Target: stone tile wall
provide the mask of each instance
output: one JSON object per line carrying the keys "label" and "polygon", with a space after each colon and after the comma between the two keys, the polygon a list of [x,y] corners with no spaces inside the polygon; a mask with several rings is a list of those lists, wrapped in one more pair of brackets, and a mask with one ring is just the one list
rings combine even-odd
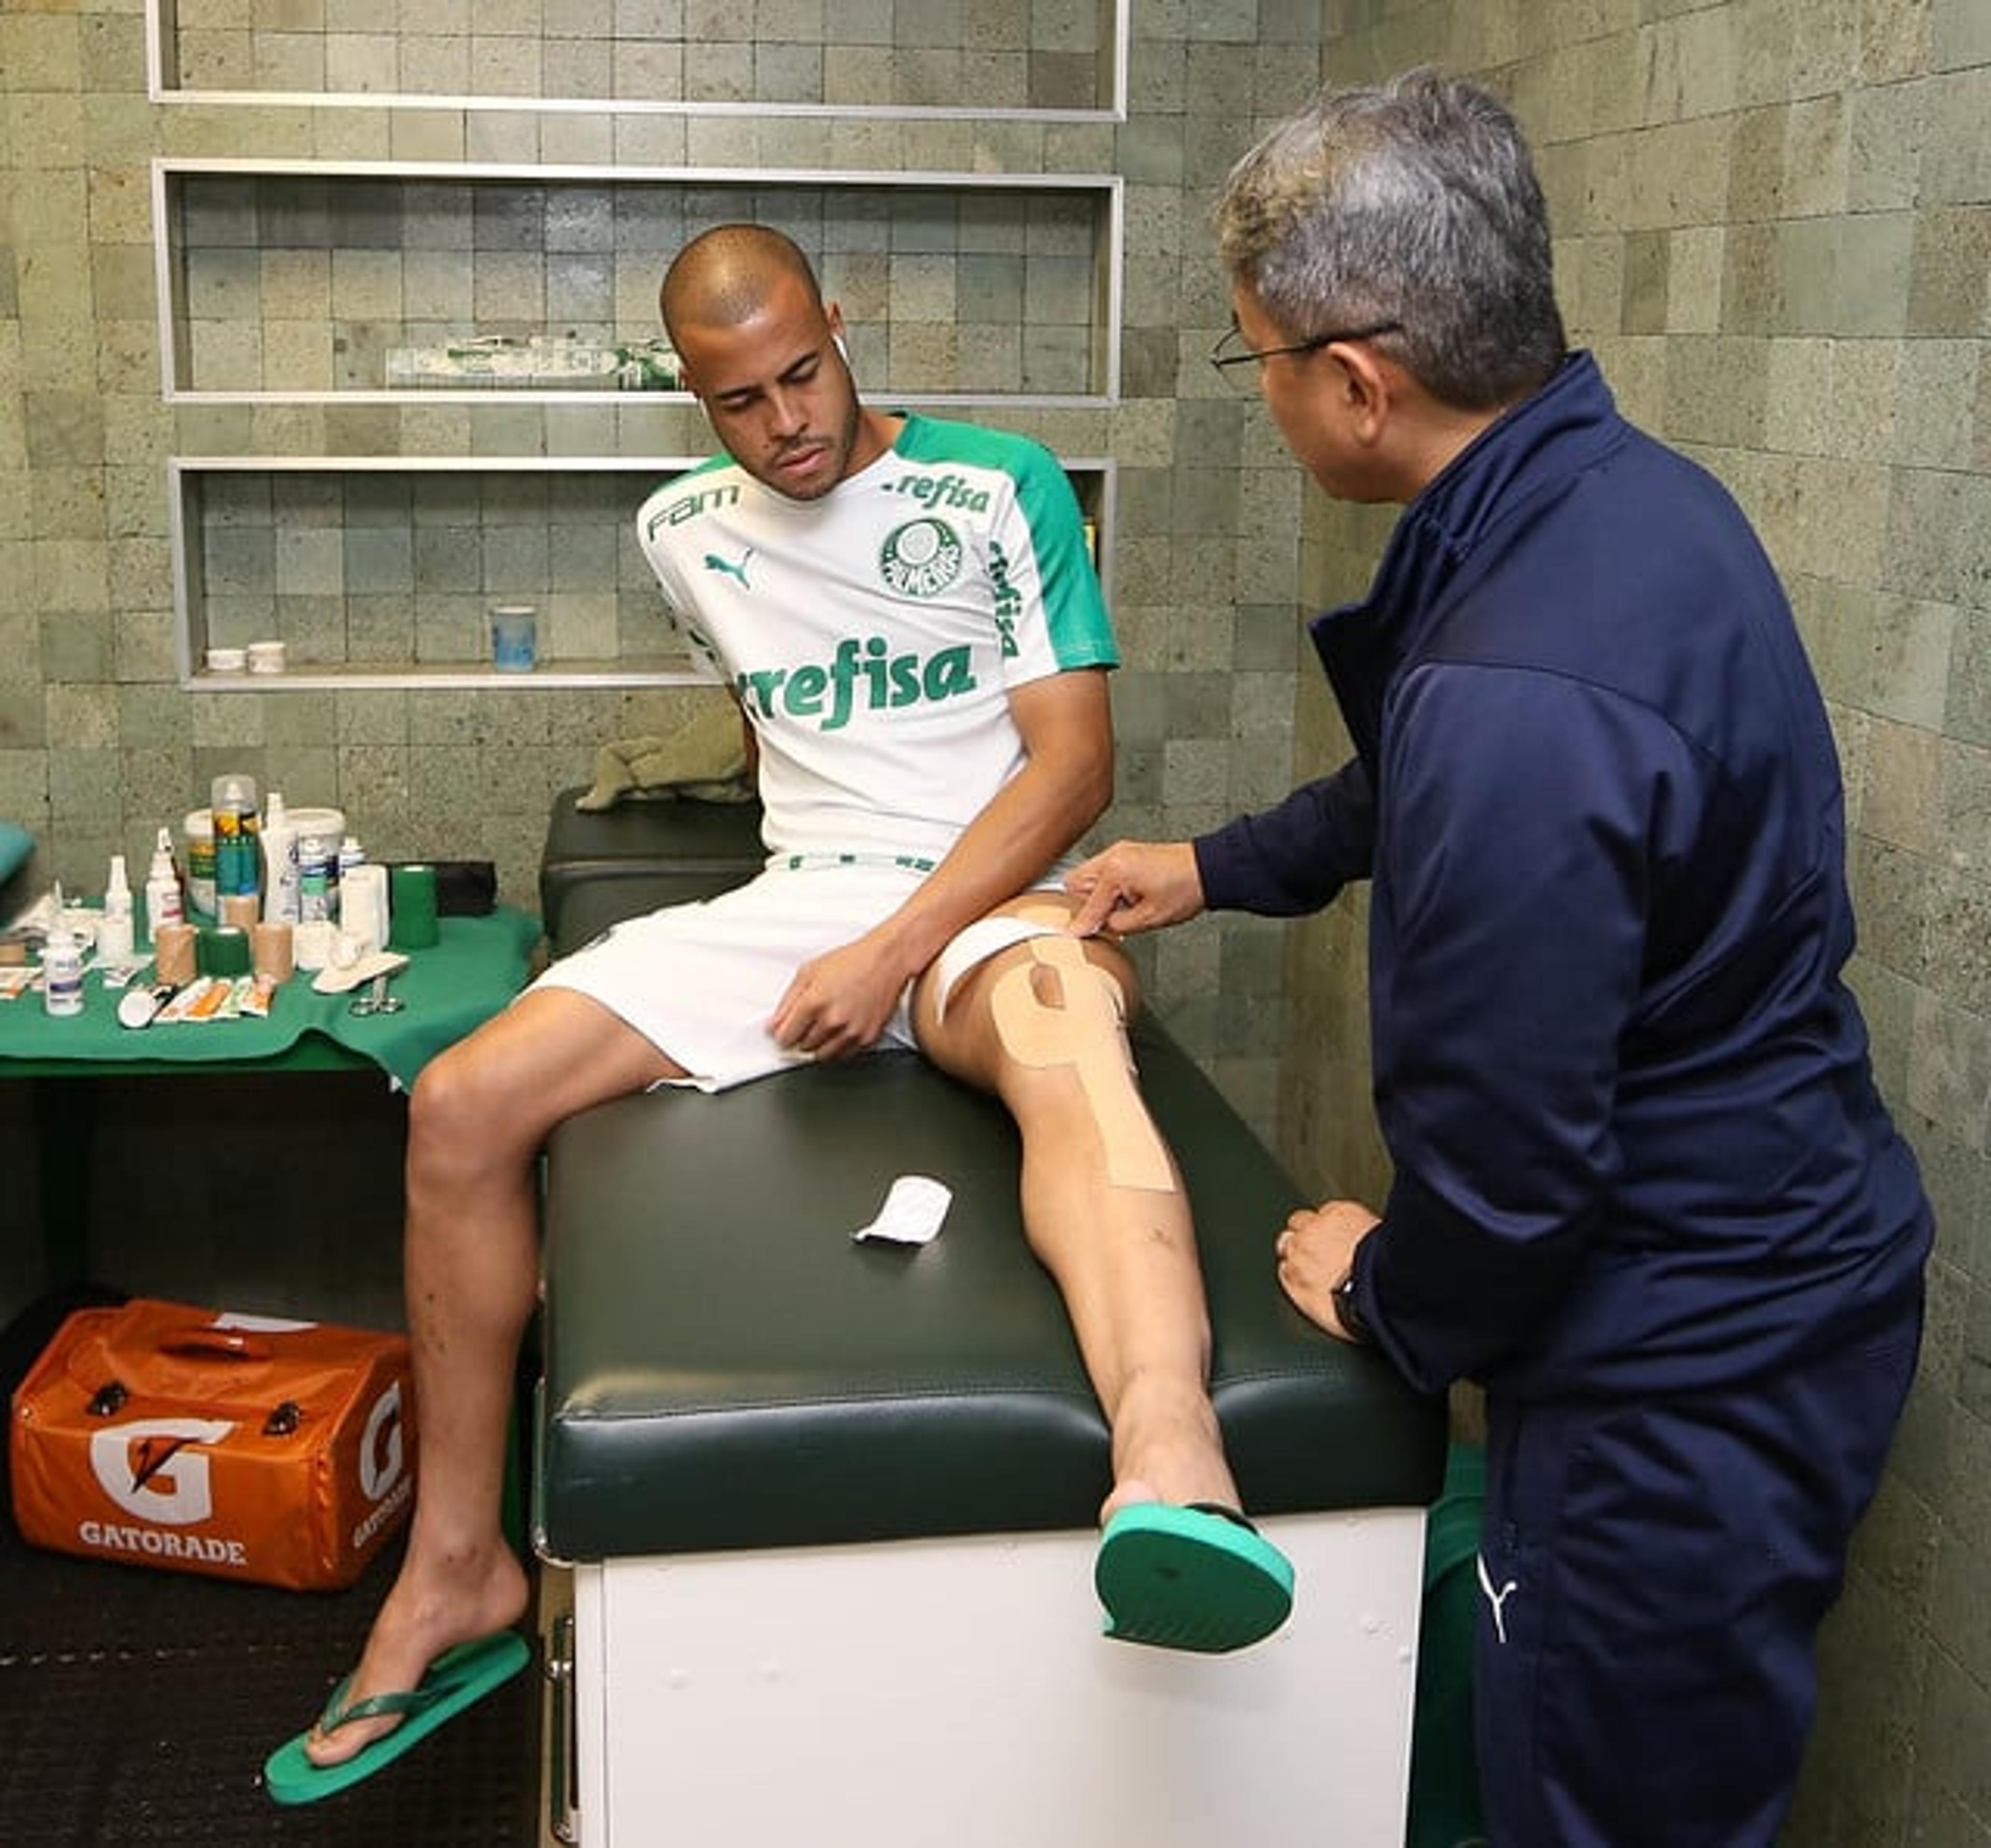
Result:
{"label": "stone tile wall", "polygon": [[171,176],[180,388],[206,393],[388,390],[390,352],[486,339],[556,335],[611,347],[633,348],[657,338],[659,272],[673,251],[710,224],[746,217],[779,224],[810,253],[825,287],[853,319],[853,356],[877,390],[930,395],[1077,396],[1103,393],[1108,384],[1099,324],[1109,267],[1110,213],[1107,189],[766,187],[659,180],[338,179],[192,172]]}
{"label": "stone tile wall", "polygon": [[[422,233],[408,231],[409,188],[396,199],[357,184],[318,198],[307,185],[208,194],[182,286],[227,344],[185,343],[200,380],[300,396],[162,402],[151,165],[155,158],[797,172],[751,203],[817,243],[850,319],[859,376],[885,390],[1071,378],[1069,309],[1094,286],[1091,258],[1059,223],[992,215],[968,195],[864,242],[855,205],[823,172],[1118,175],[1125,182],[1121,390],[1115,403],[978,410],[1069,456],[1113,460],[1115,614],[1126,664],[1115,681],[1121,759],[1114,831],[1181,836],[1278,792],[1289,774],[1302,492],[1260,412],[1229,394],[1203,362],[1229,312],[1207,230],[1213,189],[1255,130],[1300,101],[1318,73],[1323,19],[1315,0],[1137,0],[1131,7],[1128,115],[1005,115],[1016,88],[974,61],[1022,53],[1031,107],[1092,104],[1101,86],[1099,0],[778,5],[384,4],[384,0],[180,0],[176,29],[248,36],[207,45],[211,83],[257,69],[257,37],[295,34],[332,76],[335,38],[393,37],[396,85],[407,89],[420,34],[513,40],[519,105],[453,107],[148,99],[144,0],[28,0],[0,12],[0,158],[7,180],[0,262],[0,812],[38,835],[33,881],[94,890],[112,851],[137,855],[225,768],[247,768],[294,802],[341,806],[378,856],[482,855],[498,863],[503,897],[526,907],[553,792],[588,779],[599,744],[671,728],[693,696],[674,689],[344,688],[188,693],[176,683],[166,483],[168,458],[595,459],[705,454],[710,433],[686,405],[640,399],[548,402],[384,401],[342,391],[339,322],[351,353],[375,316],[431,331],[488,315],[525,330],[571,284],[591,326],[642,330],[669,239],[655,233],[649,274],[624,227],[561,186],[522,185],[502,210],[424,193]],[[1151,995],[1256,1121],[1271,1125],[1281,1035],[1278,927],[1208,920],[1142,948]],[[556,93],[581,44],[681,38],[752,59],[816,43],[832,103],[941,100],[953,112],[908,115],[652,108]],[[325,505],[342,478],[318,470],[321,500],[240,536],[223,594],[318,596],[335,569]],[[337,570],[392,576],[401,567],[341,508]],[[439,596],[467,596],[467,558],[438,553],[427,567]],[[887,72],[891,94],[855,95]]]}
{"label": "stone tile wall", "polygon": [[205,628],[196,642],[241,648],[263,638],[282,640],[291,671],[330,665],[385,669],[409,664],[478,667],[489,659],[488,611],[494,601],[536,604],[539,659],[572,668],[686,670],[682,650],[658,622],[658,589],[635,539],[635,512],[656,482],[645,472],[589,470],[527,474],[465,469],[437,472],[199,471],[190,493]]}
{"label": "stone tile wall", "polygon": [[1109,0],[291,0],[251,5],[244,0],[162,0],[172,87],[189,91],[587,99],[622,103],[964,108],[1097,110],[1111,99]]}
{"label": "stone tile wall", "polygon": [[[199,670],[209,647],[250,648],[260,641],[281,641],[292,680],[350,672],[414,679],[429,669],[461,675],[488,670],[491,659],[490,611],[499,604],[533,605],[538,665],[573,676],[696,676],[679,629],[661,618],[667,608],[637,539],[636,514],[660,479],[659,468],[565,467],[556,458],[522,469],[476,459],[450,468],[232,467],[187,463],[182,470],[189,594],[188,659]],[[1100,467],[1082,466],[1067,478],[1096,532],[1107,479]]]}

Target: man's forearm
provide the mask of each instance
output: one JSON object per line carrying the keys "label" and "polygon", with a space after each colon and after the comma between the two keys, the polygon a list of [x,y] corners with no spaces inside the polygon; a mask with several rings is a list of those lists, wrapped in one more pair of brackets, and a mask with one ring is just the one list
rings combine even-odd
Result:
{"label": "man's forearm", "polygon": [[922,972],[960,930],[1039,880],[1104,813],[1113,792],[1113,740],[1104,671],[1091,669],[1056,673],[1010,689],[1009,706],[1023,749],[1022,767],[983,805],[935,870],[897,911],[870,934],[907,979]]}
{"label": "man's forearm", "polygon": [[1356,759],[1334,774],[1303,785],[1274,807],[1237,819],[1195,841],[1199,875],[1210,909],[1245,910],[1269,916],[1293,916],[1324,907],[1349,882],[1370,876],[1373,858],[1374,810],[1373,793],[1366,767]]}
{"label": "man's forearm", "polygon": [[1033,763],[1026,765],[971,823],[939,866],[902,907],[876,927],[891,941],[910,979],[923,971],[961,929],[1035,883],[1081,837],[1107,806],[1097,779],[1074,778]]}

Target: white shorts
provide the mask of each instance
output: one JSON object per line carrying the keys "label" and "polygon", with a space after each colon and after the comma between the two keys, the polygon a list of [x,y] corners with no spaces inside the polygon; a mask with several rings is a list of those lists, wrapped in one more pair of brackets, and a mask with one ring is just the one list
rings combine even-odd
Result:
{"label": "white shorts", "polygon": [[[802,963],[859,937],[902,905],[925,877],[924,871],[878,861],[773,867],[711,900],[669,907],[616,924],[601,937],[551,965],[531,987],[565,989],[588,995],[644,1036],[689,1075],[679,1083],[712,1093],[810,1061],[810,1055],[781,1047],[765,1026]],[[915,1048],[907,985],[878,1043],[880,1048]],[[980,945],[947,977],[951,981],[1019,934],[1013,930],[990,940],[972,924],[955,941]]]}

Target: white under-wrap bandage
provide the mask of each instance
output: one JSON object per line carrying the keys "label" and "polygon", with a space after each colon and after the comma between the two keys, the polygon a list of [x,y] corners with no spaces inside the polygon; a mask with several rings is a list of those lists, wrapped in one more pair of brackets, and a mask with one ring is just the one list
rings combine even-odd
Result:
{"label": "white under-wrap bandage", "polygon": [[961,979],[983,962],[1018,943],[1062,933],[1062,917],[1053,921],[1043,917],[1001,914],[986,916],[966,927],[947,944],[934,963],[936,1019],[944,1020],[948,1001]]}

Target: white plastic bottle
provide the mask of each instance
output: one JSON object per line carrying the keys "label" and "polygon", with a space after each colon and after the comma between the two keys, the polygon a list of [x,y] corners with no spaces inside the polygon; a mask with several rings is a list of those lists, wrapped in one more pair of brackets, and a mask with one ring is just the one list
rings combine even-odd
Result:
{"label": "white plastic bottle", "polygon": [[145,897],[148,932],[155,944],[160,925],[185,921],[185,905],[179,880],[174,865],[169,829],[161,827],[146,882]]}
{"label": "white plastic bottle", "polygon": [[348,832],[339,842],[332,870],[331,880],[333,914],[342,928],[349,927],[353,921],[348,918],[345,907],[344,888],[346,875],[355,867],[366,863],[367,856],[364,847],[356,836]]}
{"label": "white plastic bottle", "polygon": [[83,1009],[82,947],[76,937],[66,931],[53,930],[45,939],[43,956],[44,1000],[46,1012],[49,1016],[66,1016],[80,1014]]}
{"label": "white plastic bottle", "polygon": [[289,818],[281,794],[273,789],[269,792],[260,837],[264,866],[262,917],[265,922],[299,923],[301,917],[298,829]]}
{"label": "white plastic bottle", "polygon": [[128,883],[125,857],[119,853],[111,857],[104,907],[97,934],[97,951],[100,962],[107,964],[130,961],[134,950],[134,899]]}

